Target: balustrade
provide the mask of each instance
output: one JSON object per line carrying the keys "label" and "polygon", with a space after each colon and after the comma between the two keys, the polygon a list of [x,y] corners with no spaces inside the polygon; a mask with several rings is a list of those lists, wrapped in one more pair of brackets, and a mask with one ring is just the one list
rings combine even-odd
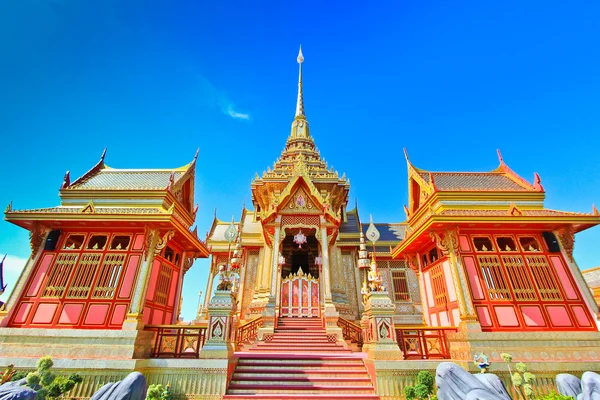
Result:
{"label": "balustrade", "polygon": [[199,353],[206,340],[206,325],[149,325],[144,328],[146,330],[155,332],[153,340],[152,358],[199,358]]}
{"label": "balustrade", "polygon": [[441,359],[450,359],[450,354],[447,335],[448,332],[456,332],[458,328],[452,327],[431,327],[421,326],[415,327],[407,326],[397,327],[396,332],[398,345],[404,354],[404,359],[430,359],[434,358]]}
{"label": "balustrade", "polygon": [[236,346],[240,347],[244,344],[250,343],[256,339],[258,335],[258,330],[263,324],[262,315],[242,325],[237,329],[236,334]]}
{"label": "balustrade", "polygon": [[363,346],[362,328],[348,320],[347,320],[339,316],[337,324],[342,330],[342,333],[345,340],[349,340],[354,343],[356,343],[360,346]]}

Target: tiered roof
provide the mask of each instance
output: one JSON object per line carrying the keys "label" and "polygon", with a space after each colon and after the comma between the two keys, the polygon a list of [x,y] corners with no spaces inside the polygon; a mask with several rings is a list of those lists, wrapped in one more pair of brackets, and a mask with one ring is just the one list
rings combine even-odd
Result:
{"label": "tiered roof", "polygon": [[304,60],[301,50],[298,57],[299,69],[298,96],[295,116],[290,135],[280,156],[273,165],[273,169],[269,168],[259,178],[258,173],[251,186],[253,203],[259,219],[264,220],[277,211],[277,207],[283,203],[282,199],[285,194],[291,191],[293,185],[297,182],[298,178],[302,178],[310,190],[310,194],[321,204],[327,204],[334,216],[348,201],[349,182],[345,176],[340,177],[337,171],[329,167],[327,163],[321,156],[310,133],[309,125],[304,110],[302,82],[302,64]]}
{"label": "tiered roof", "polygon": [[405,207],[407,218],[407,230],[405,240],[394,249],[393,253],[395,257],[406,251],[413,251],[419,246],[429,241],[428,231],[432,229],[444,229],[451,226],[458,226],[497,229],[510,227],[522,229],[538,229],[551,230],[569,226],[576,232],[583,230],[600,223],[600,214],[594,206],[591,213],[566,212],[544,208],[545,192],[538,174],[534,173],[534,182],[530,183],[510,169],[498,150],[499,167],[489,172],[433,172],[414,167],[405,152],[408,168],[409,205]]}
{"label": "tiered roof", "polygon": [[5,211],[5,220],[30,230],[34,224],[41,223],[55,229],[68,226],[76,222],[81,226],[94,226],[101,222],[109,222],[113,226],[125,225],[130,226],[152,223],[158,227],[170,228],[175,227],[183,242],[192,249],[208,256],[208,250],[197,236],[195,229],[191,229],[198,208],[193,206],[194,178],[198,152],[191,163],[181,167],[172,169],[114,169],[105,164],[106,149],[97,164],[75,181],[71,182],[69,171],[65,175],[60,190],[61,204],[55,207],[19,210],[13,208],[11,202]]}

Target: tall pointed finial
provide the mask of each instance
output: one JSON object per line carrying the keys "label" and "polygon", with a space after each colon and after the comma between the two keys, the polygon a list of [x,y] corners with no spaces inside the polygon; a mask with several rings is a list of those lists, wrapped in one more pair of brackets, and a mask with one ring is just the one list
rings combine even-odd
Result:
{"label": "tall pointed finial", "polygon": [[305,117],[303,101],[302,80],[302,64],[304,61],[301,45],[298,54],[297,61],[299,65],[299,74],[298,89],[298,93],[296,111],[295,117]]}

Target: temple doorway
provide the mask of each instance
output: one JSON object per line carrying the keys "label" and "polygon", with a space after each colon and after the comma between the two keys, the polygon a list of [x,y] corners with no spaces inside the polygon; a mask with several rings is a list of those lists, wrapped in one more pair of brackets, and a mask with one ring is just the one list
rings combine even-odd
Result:
{"label": "temple doorway", "polygon": [[[281,246],[281,254],[285,260],[281,267],[281,277],[286,277],[291,273],[296,275],[301,267],[305,275],[311,273],[314,278],[319,278],[319,267],[316,262],[316,258],[319,256],[320,250],[319,242],[315,236],[315,228],[311,229],[297,229],[289,230]],[[294,242],[294,236],[301,232],[306,237],[306,242],[300,245]]]}
{"label": "temple doorway", "polygon": [[[315,229],[295,229],[288,232],[282,243],[281,254],[281,263],[280,315],[290,317],[318,317],[320,313],[320,294],[318,258],[319,254],[319,243],[315,235]],[[299,232],[306,238],[298,244],[297,236]]]}

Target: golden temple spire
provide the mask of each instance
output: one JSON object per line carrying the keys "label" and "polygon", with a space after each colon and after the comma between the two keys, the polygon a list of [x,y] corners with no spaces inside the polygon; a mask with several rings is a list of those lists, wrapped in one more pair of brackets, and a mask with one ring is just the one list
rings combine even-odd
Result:
{"label": "golden temple spire", "polygon": [[301,45],[298,54],[297,61],[299,65],[299,72],[298,89],[298,93],[296,111],[295,117],[297,118],[301,117],[305,117],[303,101],[302,80],[302,64],[304,60]]}

